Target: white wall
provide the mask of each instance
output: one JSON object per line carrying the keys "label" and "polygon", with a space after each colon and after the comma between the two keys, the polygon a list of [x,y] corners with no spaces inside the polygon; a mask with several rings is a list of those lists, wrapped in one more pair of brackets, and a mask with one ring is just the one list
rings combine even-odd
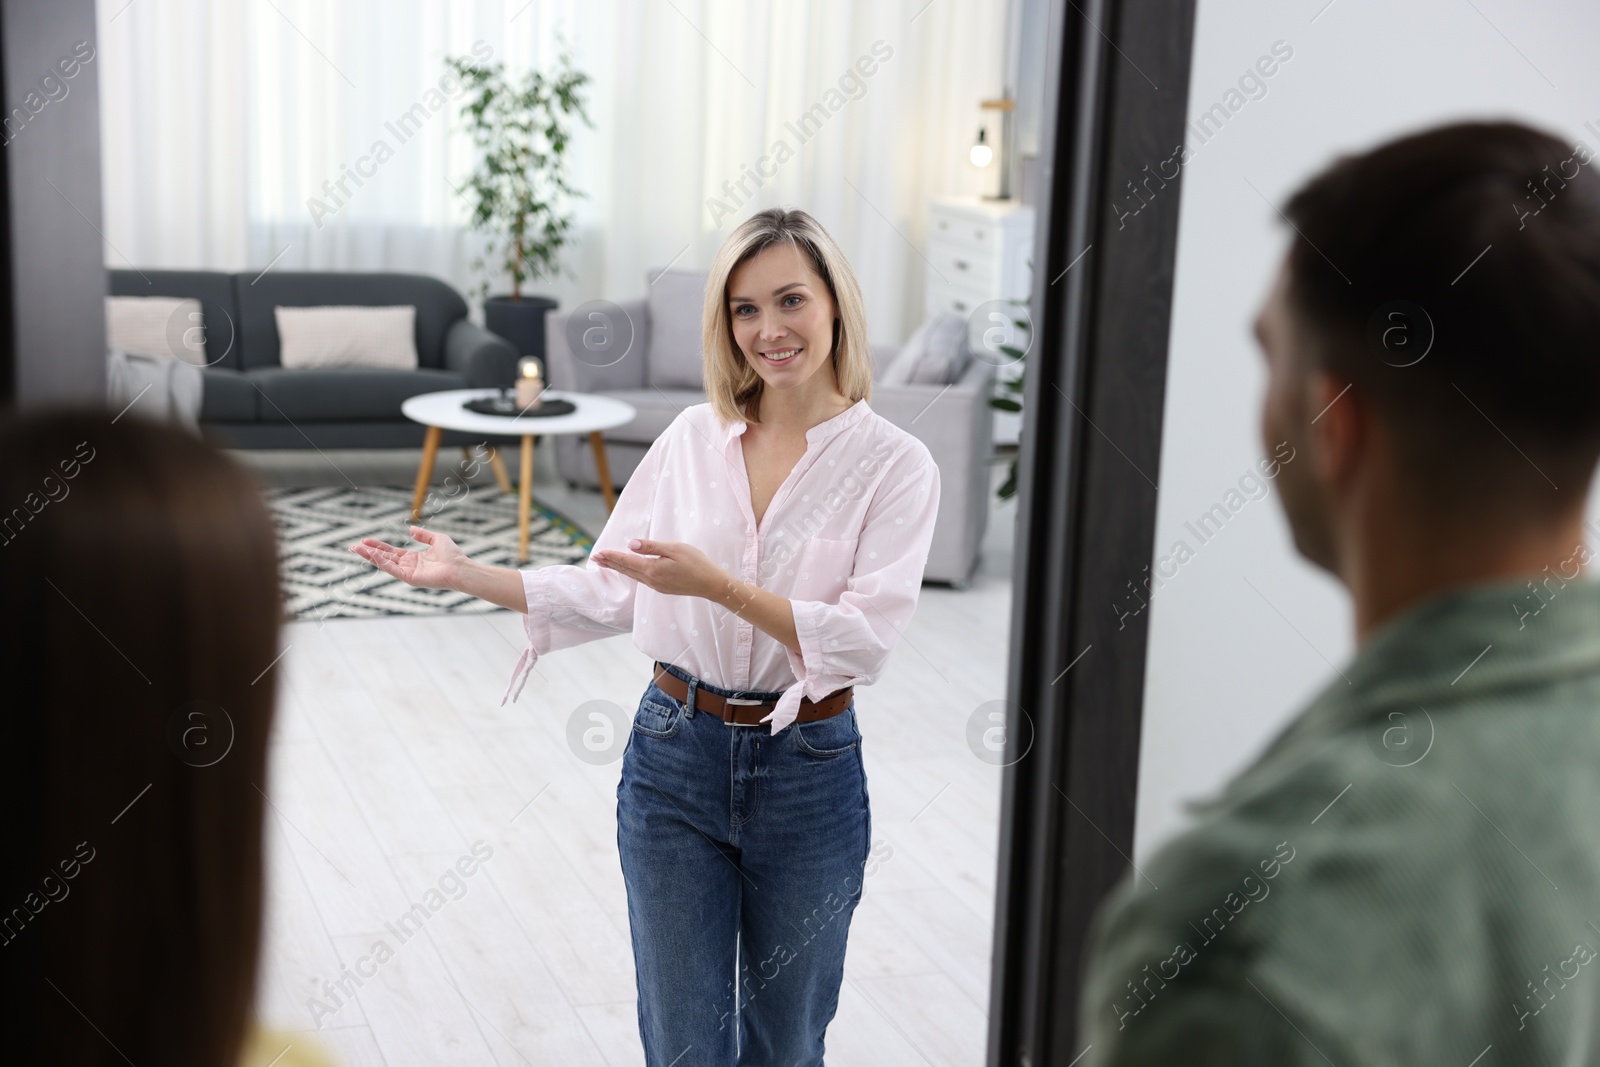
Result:
{"label": "white wall", "polygon": [[[1333,157],[1421,128],[1462,118],[1515,117],[1600,149],[1600,137],[1583,129],[1585,121],[1600,127],[1600,70],[1592,56],[1600,34],[1600,4],[1567,0],[1199,0],[1189,100],[1191,119],[1222,100],[1247,69],[1281,40],[1294,52],[1265,82],[1266,94],[1247,102],[1204,144],[1190,131],[1192,155],[1183,182],[1156,539],[1158,560],[1183,538],[1195,552],[1150,601],[1151,636],[1135,837],[1136,863],[1185,825],[1184,801],[1210,795],[1248,764],[1353,653],[1351,611],[1342,587],[1295,556],[1276,495],[1248,502],[1204,545],[1184,526],[1225,496],[1262,455],[1257,418],[1265,374],[1249,326],[1292,233],[1273,209]],[[1125,217],[1129,229],[1150,220]]]}

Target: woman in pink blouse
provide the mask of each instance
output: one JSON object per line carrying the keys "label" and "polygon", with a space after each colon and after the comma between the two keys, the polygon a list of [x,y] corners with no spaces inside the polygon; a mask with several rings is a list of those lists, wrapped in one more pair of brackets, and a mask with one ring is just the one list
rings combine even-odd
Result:
{"label": "woman in pink blouse", "polygon": [[514,699],[540,654],[631,631],[637,647],[657,661],[633,721],[618,788],[618,836],[636,964],[641,1037],[650,1067],[747,1063],[822,1064],[824,1033],[837,1008],[848,926],[860,893],[870,842],[870,814],[853,686],[875,682],[915,610],[939,501],[939,472],[924,444],[870,410],[872,367],[860,288],[837,245],[801,210],[759,212],[729,235],[708,273],[702,342],[707,402],[686,408],[656,440],[628,480],[587,564],[515,571],[474,563],[444,534],[412,527],[426,551],[405,551],[369,538],[353,549],[389,574],[418,586],[457,589],[523,613],[529,642],[506,693]]}

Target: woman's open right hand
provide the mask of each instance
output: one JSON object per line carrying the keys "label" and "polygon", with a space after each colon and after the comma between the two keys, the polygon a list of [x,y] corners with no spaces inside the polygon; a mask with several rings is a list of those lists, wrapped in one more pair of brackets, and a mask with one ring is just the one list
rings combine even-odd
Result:
{"label": "woman's open right hand", "polygon": [[409,585],[422,588],[459,588],[460,570],[469,559],[448,535],[413,525],[409,528],[410,537],[428,546],[425,551],[400,549],[374,538],[364,538],[359,544],[350,546],[351,550],[393,577]]}

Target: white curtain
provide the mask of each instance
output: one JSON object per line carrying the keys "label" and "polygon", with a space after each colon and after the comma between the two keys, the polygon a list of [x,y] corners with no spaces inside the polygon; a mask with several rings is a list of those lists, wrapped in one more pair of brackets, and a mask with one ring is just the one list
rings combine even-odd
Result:
{"label": "white curtain", "polygon": [[530,285],[570,307],[589,299],[633,299],[645,293],[645,271],[669,264],[703,268],[735,224],[761,207],[803,207],[840,242],[862,282],[875,341],[902,341],[921,315],[927,202],[935,195],[974,193],[979,175],[966,158],[979,121],[979,102],[1004,90],[1005,4],[991,0],[752,2],[737,0],[460,0],[454,3],[399,0],[101,0],[98,8],[107,266],[148,268],[397,270],[434,274],[467,291],[483,279],[469,266],[483,239],[468,229],[465,203],[455,192],[472,167],[472,148],[458,121],[460,101],[438,92],[444,57],[485,52],[515,72],[551,68],[565,40],[576,68],[592,76],[587,98],[595,129],[580,126],[571,151],[572,182],[587,195],[575,202],[576,238],[563,252],[564,276]]}

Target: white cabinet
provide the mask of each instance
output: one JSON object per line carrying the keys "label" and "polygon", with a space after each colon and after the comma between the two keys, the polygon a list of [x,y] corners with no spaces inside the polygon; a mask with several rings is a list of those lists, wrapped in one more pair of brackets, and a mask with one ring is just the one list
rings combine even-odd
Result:
{"label": "white cabinet", "polygon": [[[1015,201],[995,201],[972,197],[949,197],[932,200],[930,210],[925,299],[927,315],[946,310],[969,318],[969,341],[977,351],[984,330],[990,328],[986,315],[974,315],[986,302],[1028,298],[1031,293],[1034,210]],[[995,443],[1016,444],[1019,438],[1022,415],[996,411],[994,422]],[[1005,364],[997,372],[1002,379],[1014,379],[1022,374],[1019,365]]]}

